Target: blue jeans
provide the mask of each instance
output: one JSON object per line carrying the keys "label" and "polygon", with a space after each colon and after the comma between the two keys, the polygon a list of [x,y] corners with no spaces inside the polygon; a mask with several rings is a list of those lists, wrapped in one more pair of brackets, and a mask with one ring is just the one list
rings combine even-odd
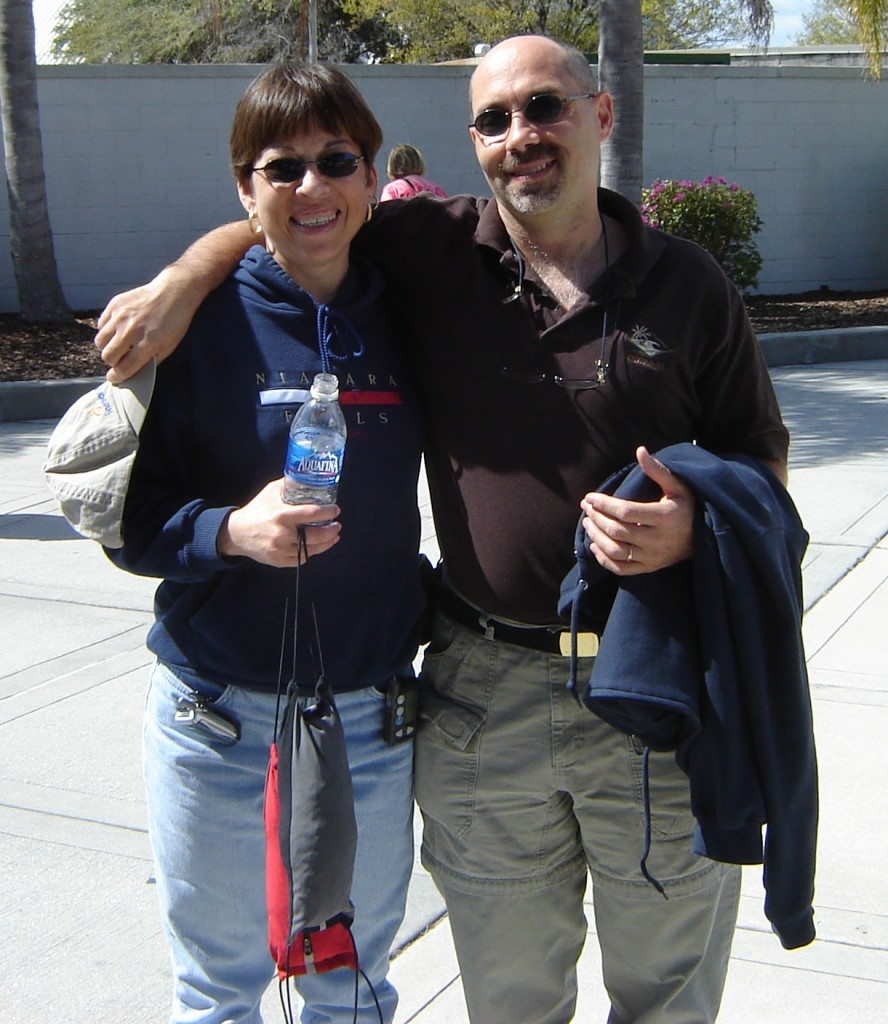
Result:
{"label": "blue jeans", "polygon": [[[212,683],[189,684],[158,663],[151,672],[144,727],[144,765],[150,836],[155,857],[158,895],[173,962],[174,992],[170,1024],[261,1024],[260,1001],[275,972],[267,942],[263,797],[268,754],[273,735],[276,697],[233,686],[223,689]],[[398,995],[387,979],[389,951],[404,914],[407,888],[413,864],[412,801],[412,742],[389,746],[382,741],[383,694],[373,687],[335,697],[345,733],[354,789],[358,841],[352,900],[356,908],[353,929],[361,966],[371,981],[387,1024],[394,1016]],[[354,1009],[356,972],[345,968],[296,980],[296,986],[305,1003],[302,1024],[352,1024]],[[175,722],[177,699],[195,689],[215,699],[214,707],[240,724],[241,736],[235,744],[215,737],[201,727]],[[358,979],[358,1022],[376,1024],[378,1015],[365,979]]]}

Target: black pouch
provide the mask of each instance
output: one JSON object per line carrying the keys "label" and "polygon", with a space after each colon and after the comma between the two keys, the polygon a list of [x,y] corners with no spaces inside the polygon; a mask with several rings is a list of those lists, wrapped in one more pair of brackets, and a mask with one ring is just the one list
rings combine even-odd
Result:
{"label": "black pouch", "polygon": [[418,720],[419,680],[412,675],[407,677],[393,676],[385,691],[386,700],[383,730],[383,740],[389,744],[394,744],[410,740],[415,734]]}

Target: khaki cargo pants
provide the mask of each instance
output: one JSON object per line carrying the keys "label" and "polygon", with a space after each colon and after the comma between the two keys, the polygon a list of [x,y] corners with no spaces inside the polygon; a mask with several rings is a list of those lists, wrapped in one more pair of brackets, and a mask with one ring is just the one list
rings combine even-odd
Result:
{"label": "khaki cargo pants", "polygon": [[645,839],[639,743],[602,722],[566,691],[567,659],[485,639],[439,615],[424,662],[421,722],[416,745],[416,797],[424,817],[423,859],[447,903],[472,1024],[564,1024],[574,1018],[577,988],[576,967],[588,929],[583,907],[587,876],[591,877],[595,922],[602,955],[605,985],[612,1004],[610,1024],[702,1024],[715,1020],[724,984],[739,899],[740,870],[692,855],[688,782],[670,754],[651,754],[649,770],[652,838],[647,870],[664,886],[668,901],[642,876],[639,865]]}

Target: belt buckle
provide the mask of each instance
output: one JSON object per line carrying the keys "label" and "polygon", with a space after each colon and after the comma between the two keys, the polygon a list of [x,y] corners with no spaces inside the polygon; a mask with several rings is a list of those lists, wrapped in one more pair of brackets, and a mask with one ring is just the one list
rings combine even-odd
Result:
{"label": "belt buckle", "polygon": [[[579,632],[577,636],[577,657],[593,657],[598,655],[600,641],[599,634],[592,632]],[[571,631],[563,631],[559,636],[559,649],[562,656],[569,657],[571,653]]]}

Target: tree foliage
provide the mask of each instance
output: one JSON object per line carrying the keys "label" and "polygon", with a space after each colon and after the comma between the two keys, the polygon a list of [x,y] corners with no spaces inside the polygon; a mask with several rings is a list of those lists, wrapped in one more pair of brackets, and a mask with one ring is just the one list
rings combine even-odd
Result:
{"label": "tree foliage", "polygon": [[[544,0],[540,2],[497,0],[343,0],[343,7],[351,15],[381,21],[398,40],[381,58],[386,61],[426,63],[472,56],[475,44],[493,41],[514,34],[545,31],[541,26],[546,23],[549,9],[553,4]],[[577,4],[570,0],[571,6],[591,6]]]}
{"label": "tree foliage", "polygon": [[[301,0],[67,0],[54,39],[54,56],[62,61],[96,63],[264,62],[306,54],[305,2]],[[424,63],[471,57],[477,43],[493,43],[514,34],[541,33],[570,42],[585,52],[595,53],[599,42],[599,0],[317,0],[319,56],[339,62],[379,61]],[[748,26],[747,7],[763,5],[767,0],[641,0],[646,49],[716,46],[731,38],[740,38]]]}
{"label": "tree foliage", "polygon": [[733,0],[676,0],[666,3],[661,0],[643,0],[642,9],[644,40],[646,49],[653,50],[713,47],[751,35],[748,15],[741,4]]}
{"label": "tree foliage", "polygon": [[850,9],[858,26],[861,39],[870,62],[870,71],[873,77],[881,78],[882,57],[888,35],[888,0],[845,0]]}
{"label": "tree foliage", "polygon": [[[477,43],[493,43],[512,35],[527,33],[545,34],[569,42],[585,52],[595,53],[599,42],[599,3],[595,0],[343,0],[343,7],[351,13],[382,20],[400,37],[399,44],[391,49],[384,59],[395,61],[423,62],[470,57]],[[739,0],[642,0],[644,42],[647,49],[696,47],[717,45],[746,31],[748,22],[744,13],[747,3]]]}
{"label": "tree foliage", "polygon": [[795,41],[798,45],[857,44],[861,41],[857,23],[847,4],[836,0],[816,0],[811,11],[802,15],[803,29],[797,36]]}
{"label": "tree foliage", "polygon": [[815,0],[812,10],[803,15],[803,29],[795,39],[798,45],[862,44],[869,50],[877,52],[888,40],[888,4],[883,2],[864,10],[867,5],[841,0]]}
{"label": "tree foliage", "polygon": [[[53,44],[54,56],[61,61],[81,63],[262,63],[306,55],[307,48],[306,6],[299,0],[69,0],[61,12]],[[364,18],[348,16],[336,0],[318,0],[318,33],[322,57],[347,64],[373,58],[398,40],[387,36],[384,25]]]}

